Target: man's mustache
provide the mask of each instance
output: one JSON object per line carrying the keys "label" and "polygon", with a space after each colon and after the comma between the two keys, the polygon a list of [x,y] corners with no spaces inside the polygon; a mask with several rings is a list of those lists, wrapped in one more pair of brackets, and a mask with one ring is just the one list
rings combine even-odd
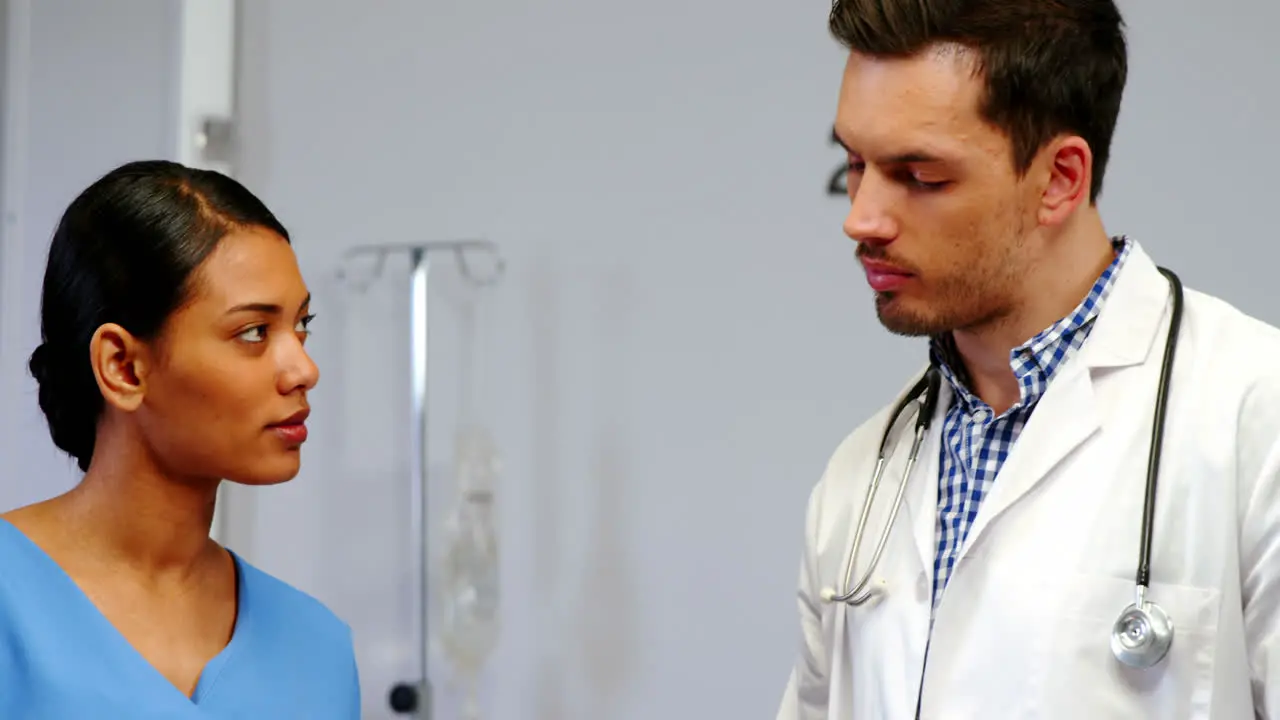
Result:
{"label": "man's mustache", "polygon": [[916,268],[911,264],[890,256],[883,247],[859,242],[854,255],[860,260],[869,260],[886,264],[910,274],[916,274]]}

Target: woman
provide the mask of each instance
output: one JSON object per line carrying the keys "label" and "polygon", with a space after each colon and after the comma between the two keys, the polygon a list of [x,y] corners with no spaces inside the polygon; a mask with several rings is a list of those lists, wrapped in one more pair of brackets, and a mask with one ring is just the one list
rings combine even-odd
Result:
{"label": "woman", "polygon": [[209,538],[216,488],[223,479],[256,486],[287,482],[298,473],[310,391],[319,373],[305,350],[310,299],[284,228],[260,201],[232,178],[167,162],[136,162],[120,167],[91,185],[67,209],[52,240],[42,295],[42,341],[29,360],[54,444],[76,459],[85,477],[68,493],[0,516],[0,718],[309,718],[359,718],[359,690],[350,630],[319,602],[256,569]]}

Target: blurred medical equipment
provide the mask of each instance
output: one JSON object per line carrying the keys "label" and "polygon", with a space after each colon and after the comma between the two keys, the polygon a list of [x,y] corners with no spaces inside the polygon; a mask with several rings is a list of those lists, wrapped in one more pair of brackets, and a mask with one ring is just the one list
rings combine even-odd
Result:
{"label": "blurred medical equipment", "polygon": [[444,651],[459,678],[464,697],[464,719],[475,720],[480,718],[477,683],[485,663],[497,644],[499,629],[499,576],[497,537],[494,520],[494,491],[499,471],[499,460],[489,431],[478,426],[460,428],[456,451],[455,470],[457,496],[447,521],[443,552],[438,560],[436,598],[438,631]]}
{"label": "blurred medical equipment", "polygon": [[[420,584],[417,595],[420,630],[417,645],[421,678],[411,682],[401,682],[391,689],[388,700],[393,711],[426,719],[433,716],[432,686],[428,676],[433,638],[431,617],[436,621],[439,644],[462,681],[468,718],[478,718],[477,677],[498,641],[498,555],[493,513],[494,490],[499,469],[497,450],[488,430],[480,425],[475,404],[477,385],[475,314],[478,293],[500,281],[506,265],[496,245],[482,239],[357,247],[344,255],[341,278],[357,289],[365,289],[381,275],[391,255],[408,254],[409,266],[411,401],[410,427],[411,529]],[[428,352],[429,286],[433,259],[452,254],[458,274],[472,292],[460,302],[461,351],[459,421],[455,431],[454,472],[457,498],[445,522],[442,551],[431,553],[428,523],[428,414],[429,360]],[[353,261],[372,258],[372,268],[358,273]]]}
{"label": "blurred medical equipment", "polygon": [[458,319],[460,360],[457,386],[460,392],[454,454],[455,498],[445,526],[442,551],[436,561],[435,615],[442,647],[459,679],[464,698],[463,718],[474,720],[480,719],[477,684],[484,664],[496,645],[499,631],[499,577],[497,537],[494,519],[494,498],[500,463],[496,446],[479,409],[483,383],[482,362],[478,352],[477,317],[483,297],[477,292],[466,292],[456,303]]}

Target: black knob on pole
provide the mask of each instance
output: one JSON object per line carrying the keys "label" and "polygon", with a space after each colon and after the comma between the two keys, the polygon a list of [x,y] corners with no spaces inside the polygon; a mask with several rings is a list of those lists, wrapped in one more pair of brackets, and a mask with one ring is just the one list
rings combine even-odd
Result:
{"label": "black knob on pole", "polygon": [[389,703],[392,710],[398,714],[411,714],[417,711],[419,703],[419,693],[416,686],[408,683],[399,683],[392,688],[389,695]]}

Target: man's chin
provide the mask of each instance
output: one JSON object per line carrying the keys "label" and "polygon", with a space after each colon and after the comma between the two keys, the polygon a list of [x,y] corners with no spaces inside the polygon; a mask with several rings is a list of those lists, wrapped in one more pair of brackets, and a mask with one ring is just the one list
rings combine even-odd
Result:
{"label": "man's chin", "polygon": [[949,327],[941,327],[937,320],[906,306],[905,299],[892,293],[877,293],[875,302],[877,317],[882,326],[892,334],[907,337],[920,337],[933,336],[947,331]]}

